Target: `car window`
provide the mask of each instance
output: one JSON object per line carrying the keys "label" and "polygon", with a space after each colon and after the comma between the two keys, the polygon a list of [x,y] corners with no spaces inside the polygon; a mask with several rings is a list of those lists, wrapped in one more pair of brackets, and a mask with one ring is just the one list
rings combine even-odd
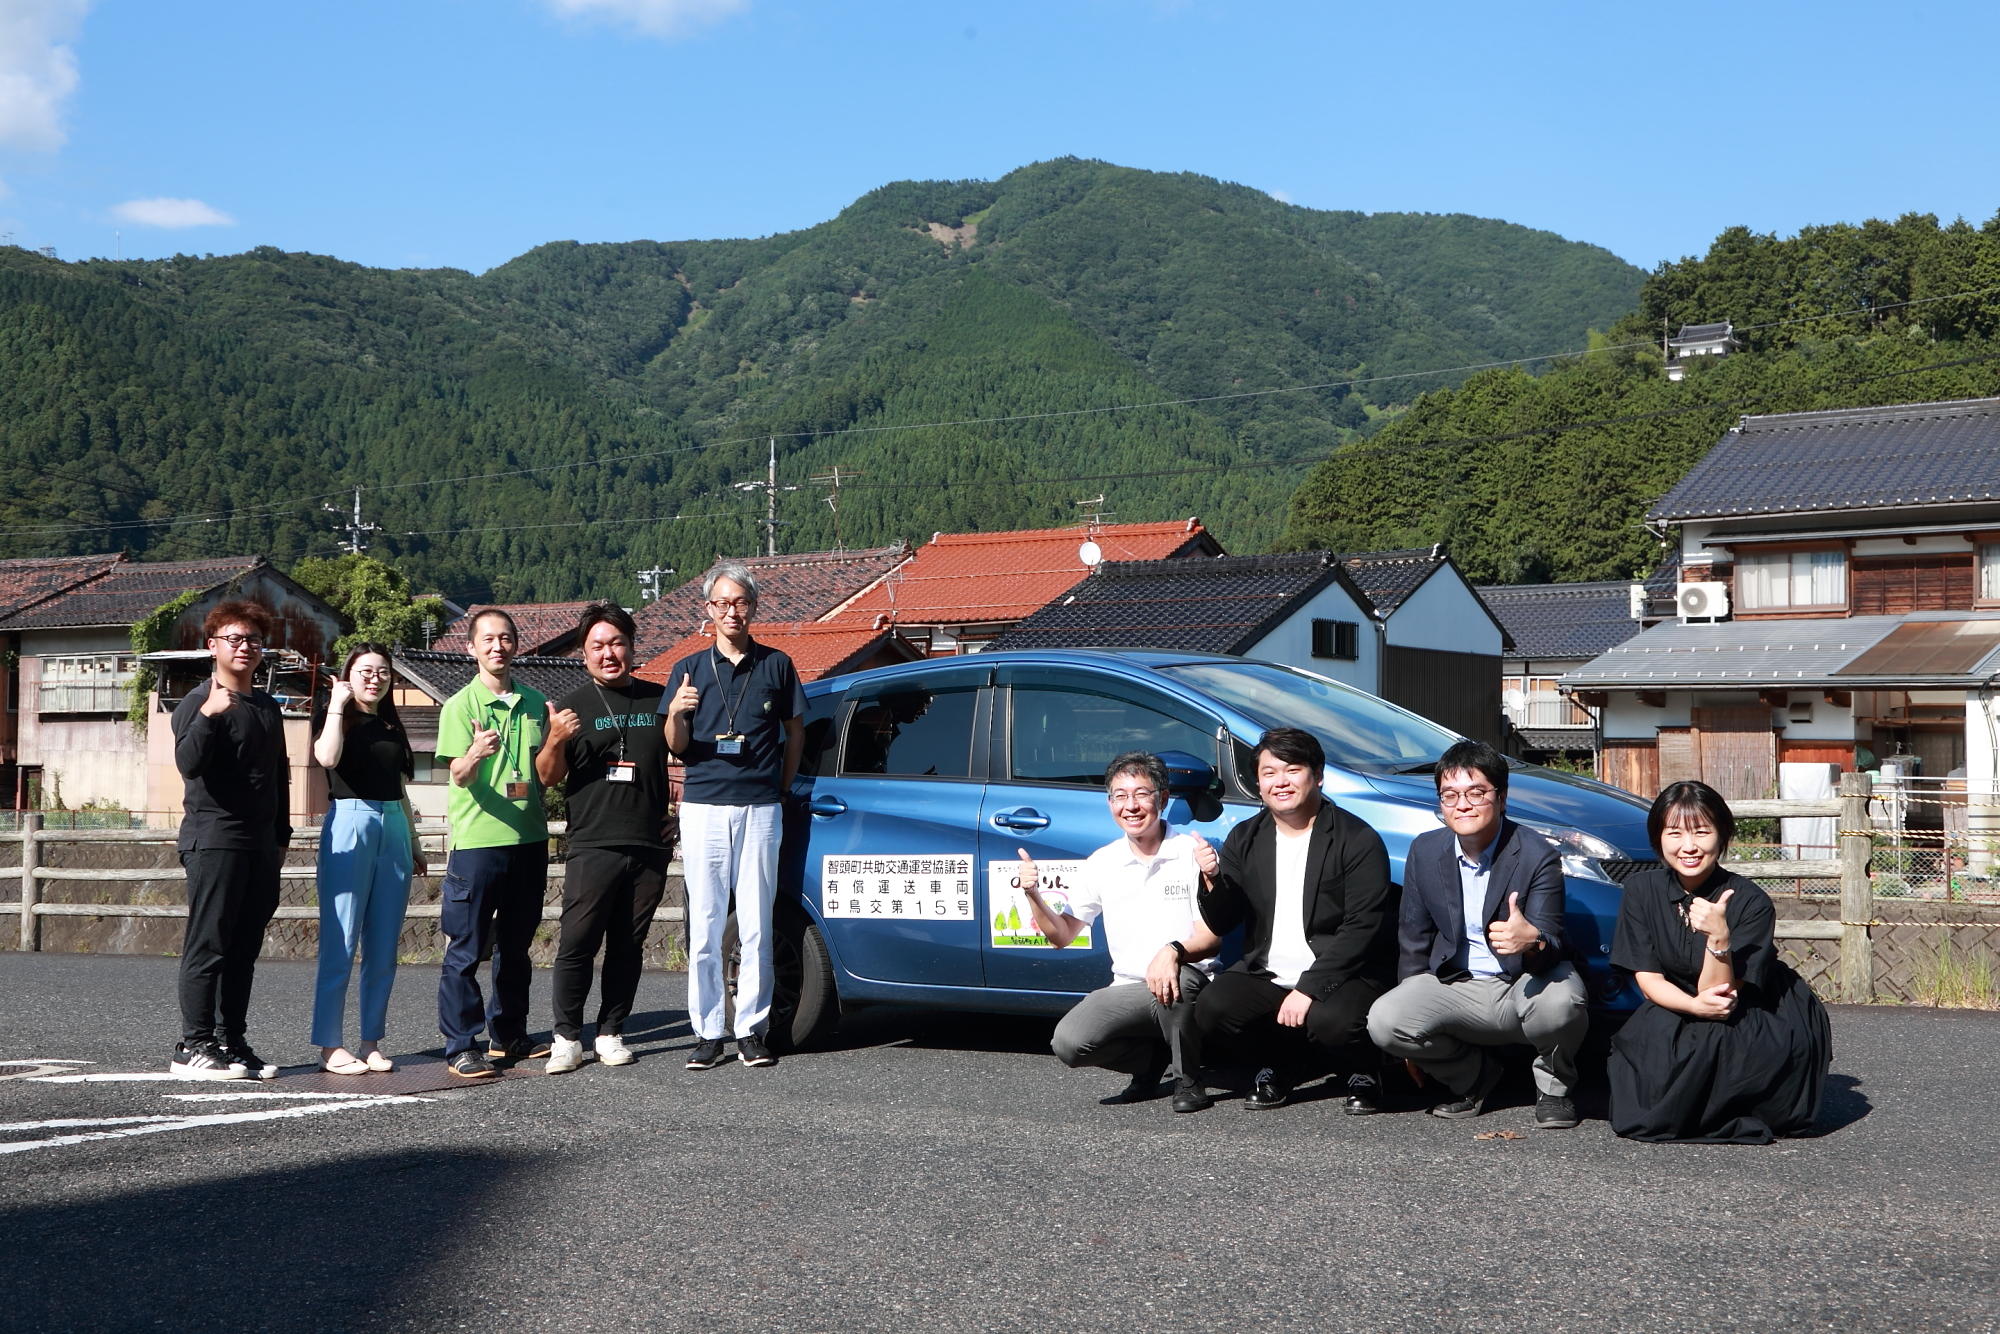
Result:
{"label": "car window", "polygon": [[970,773],[973,726],[978,693],[976,688],[937,690],[911,686],[857,697],[848,720],[839,771],[844,775],[968,777]]}
{"label": "car window", "polygon": [[834,739],[834,700],[822,700],[810,702],[803,723],[804,744],[801,755],[800,776],[810,779],[817,776],[829,761]]}
{"label": "car window", "polygon": [[1460,738],[1426,719],[1358,690],[1276,665],[1244,661],[1229,663],[1175,664],[1162,670],[1254,719],[1265,720],[1269,726],[1296,726],[1316,735],[1325,749],[1329,763],[1349,769],[1382,771],[1413,768],[1429,764]]}
{"label": "car window", "polygon": [[1108,763],[1122,752],[1178,750],[1215,763],[1215,742],[1212,727],[1198,726],[1143,703],[1092,690],[1016,684],[1012,690],[1009,767],[1012,779],[1101,788]]}

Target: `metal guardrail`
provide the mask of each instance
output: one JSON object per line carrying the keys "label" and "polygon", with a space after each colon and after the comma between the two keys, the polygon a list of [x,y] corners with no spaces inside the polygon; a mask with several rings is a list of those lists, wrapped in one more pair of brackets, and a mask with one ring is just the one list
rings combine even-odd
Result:
{"label": "metal guardrail", "polygon": [[[0,844],[17,843],[23,847],[20,866],[0,867],[0,881],[19,880],[19,895],[14,901],[0,900],[0,914],[18,913],[21,951],[39,951],[41,919],[54,916],[186,918],[187,904],[79,903],[43,902],[42,885],[55,882],[125,883],[182,879],[179,867],[140,869],[85,869],[42,866],[42,849],[51,845],[84,844],[175,845],[178,831],[170,829],[42,829],[39,814],[28,814],[20,830],[0,832]],[[436,853],[436,865],[442,864],[447,826],[441,822],[420,822],[416,828],[427,855]],[[317,920],[320,910],[316,905],[279,905],[272,920]],[[317,864],[282,867],[280,881],[317,882]],[[290,847],[316,848],[321,830],[315,825],[295,830]],[[441,904],[409,904],[405,919],[439,919]],[[664,904],[654,912],[654,922],[678,922],[684,919],[683,908]],[[544,902],[541,912],[542,921],[559,921],[561,906]],[[559,882],[564,872],[561,862],[551,862],[548,879]],[[566,822],[550,823],[551,840],[567,834]],[[668,876],[680,876],[682,865],[677,858],[669,862]]]}

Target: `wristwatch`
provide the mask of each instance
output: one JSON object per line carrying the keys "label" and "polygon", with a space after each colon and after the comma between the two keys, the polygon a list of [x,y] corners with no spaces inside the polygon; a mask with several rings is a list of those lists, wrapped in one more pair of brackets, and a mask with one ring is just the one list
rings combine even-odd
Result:
{"label": "wristwatch", "polygon": [[1179,963],[1185,965],[1188,961],[1188,952],[1184,944],[1176,939],[1168,942],[1168,947],[1174,951]]}

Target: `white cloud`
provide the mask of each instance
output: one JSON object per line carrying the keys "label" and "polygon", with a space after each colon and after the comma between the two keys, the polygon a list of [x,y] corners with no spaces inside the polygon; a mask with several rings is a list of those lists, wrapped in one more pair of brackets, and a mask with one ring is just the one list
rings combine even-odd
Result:
{"label": "white cloud", "polygon": [[63,106],[80,83],[75,55],[67,43],[79,29],[91,0],[0,0],[0,146],[35,151],[55,151],[67,138],[62,118]]}
{"label": "white cloud", "polygon": [[199,200],[155,197],[127,201],[116,205],[111,211],[118,220],[137,225],[165,228],[183,228],[205,226],[234,226],[236,219]]}
{"label": "white cloud", "polygon": [[541,0],[549,9],[566,18],[601,21],[626,27],[648,36],[670,39],[686,36],[718,23],[748,8],[749,0]]}

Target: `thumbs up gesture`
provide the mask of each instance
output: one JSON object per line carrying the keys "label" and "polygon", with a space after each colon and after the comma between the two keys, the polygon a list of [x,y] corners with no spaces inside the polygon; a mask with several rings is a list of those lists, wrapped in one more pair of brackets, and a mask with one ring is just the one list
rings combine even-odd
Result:
{"label": "thumbs up gesture", "polygon": [[1539,930],[1521,912],[1518,891],[1508,895],[1508,916],[1489,924],[1487,931],[1489,944],[1495,954],[1502,956],[1521,954],[1532,948],[1541,937]]}
{"label": "thumbs up gesture", "polygon": [[1214,877],[1219,867],[1219,858],[1215,847],[1198,832],[1191,835],[1193,846],[1193,856],[1199,870],[1206,881]]}
{"label": "thumbs up gesture", "polygon": [[1032,895],[1037,891],[1039,884],[1039,871],[1037,863],[1024,848],[1016,847],[1020,863],[1017,873],[1017,885],[1024,891]]}
{"label": "thumbs up gesture", "polygon": [[1708,937],[1709,948],[1727,951],[1730,947],[1726,908],[1734,893],[1732,888],[1724,890],[1713,902],[1696,896],[1689,904],[1688,922],[1691,929]]}
{"label": "thumbs up gesture", "polygon": [[552,701],[547,707],[548,723],[545,744],[562,744],[575,735],[580,729],[580,716],[573,710],[567,709],[559,710]]}

